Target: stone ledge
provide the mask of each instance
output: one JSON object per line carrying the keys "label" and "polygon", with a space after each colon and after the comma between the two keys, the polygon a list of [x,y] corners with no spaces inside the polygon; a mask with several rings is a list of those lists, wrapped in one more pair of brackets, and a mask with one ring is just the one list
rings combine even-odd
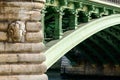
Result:
{"label": "stone ledge", "polygon": [[[41,20],[41,13],[38,11],[28,11],[30,12],[26,12],[20,13],[22,12],[16,13],[1,13],[0,16],[0,20],[4,20],[2,21],[9,20],[26,20],[33,21],[37,21]],[[22,11],[22,10],[21,9],[21,11]]]}
{"label": "stone ledge", "polygon": [[0,76],[0,80],[48,80],[48,78],[46,74],[41,74],[43,75],[19,75],[7,76]]}
{"label": "stone ledge", "polygon": [[30,63],[37,62],[41,63],[46,60],[46,58],[44,54],[42,53],[38,54],[19,54],[18,57],[18,61],[21,62],[29,62]]}
{"label": "stone ledge", "polygon": [[0,75],[5,75],[12,74],[10,75],[14,74],[12,75],[19,74],[28,74],[26,75],[31,74],[44,74],[46,72],[47,68],[48,67],[44,64],[6,64],[2,65],[1,63],[0,68]]}
{"label": "stone ledge", "polygon": [[6,53],[8,54],[4,53],[6,54],[3,53],[1,54],[0,55],[0,64],[5,63],[3,64],[10,63],[41,63],[46,60],[46,58],[44,54],[42,53],[36,53],[32,54],[26,53],[27,54],[23,53],[25,54],[18,53],[14,54]]}
{"label": "stone ledge", "polygon": [[[0,3],[0,7],[13,7],[26,8],[38,9],[42,9],[44,6],[44,4],[39,2],[19,2],[15,0],[13,3],[13,1],[11,2],[7,2],[1,1]],[[23,1],[24,1],[25,0],[23,0]]]}
{"label": "stone ledge", "polygon": [[5,7],[0,7],[1,8],[0,13],[5,14],[5,13],[10,14],[14,13],[18,14],[22,13],[21,14],[25,13],[24,14],[27,12],[32,11],[39,11],[39,13],[42,9],[29,8],[16,7],[10,7],[12,6],[7,7],[3,6]]}
{"label": "stone ledge", "polygon": [[[4,52],[11,52],[14,53],[15,52],[15,53],[24,53],[25,52],[35,53],[36,52],[36,53],[42,52],[45,49],[45,45],[42,42],[41,43],[5,43],[5,45],[3,45],[3,46],[5,46],[5,49]],[[2,45],[1,46],[2,46]],[[2,48],[1,48],[2,49]],[[1,51],[1,50],[0,51]]]}

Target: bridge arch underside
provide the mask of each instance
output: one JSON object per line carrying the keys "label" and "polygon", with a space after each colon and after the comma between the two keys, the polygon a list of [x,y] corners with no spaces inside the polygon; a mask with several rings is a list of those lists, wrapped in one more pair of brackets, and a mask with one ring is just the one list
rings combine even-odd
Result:
{"label": "bridge arch underside", "polygon": [[71,62],[73,66],[78,65],[84,63],[95,64],[99,64],[97,65],[102,64],[102,65],[106,64],[115,65],[120,65],[120,57],[119,59],[120,53],[120,24],[117,25],[113,26],[112,26],[99,32],[98,32],[87,39],[81,43],[76,46],[67,53],[66,56]]}
{"label": "bridge arch underside", "polygon": [[[49,68],[63,56],[68,52],[69,52],[68,54],[70,59],[75,59],[69,56],[75,53],[69,54],[72,50],[71,49],[78,45],[78,46],[82,47],[81,48],[81,50],[84,46],[83,53],[87,52],[85,51],[90,51],[86,53],[86,55],[91,63],[96,63],[97,60],[95,59],[98,59],[98,62],[101,63],[106,63],[111,62],[115,64],[119,64],[119,60],[116,58],[119,53],[120,53],[119,46],[120,42],[119,42],[120,37],[119,36],[120,30],[119,26],[120,22],[120,15],[118,14],[114,14],[116,15],[112,15],[108,16],[98,19],[92,21],[86,24],[80,25],[78,27],[78,29],[77,29],[62,39],[57,43],[51,47],[47,50],[45,51],[46,59],[45,63],[47,66],[47,68]],[[93,59],[92,60],[92,55],[93,55]],[[79,48],[78,51],[79,53]],[[87,49],[89,50],[84,50]],[[107,58],[109,59],[104,59]],[[71,60],[74,61],[76,60]],[[77,44],[81,44],[79,45]],[[92,54],[96,54],[94,55]],[[76,59],[78,59],[77,57]],[[101,31],[103,32],[100,32]],[[101,33],[98,33],[99,32]],[[92,36],[94,37],[91,37]],[[98,56],[99,55],[101,56]],[[108,56],[105,56],[106,55]],[[102,57],[104,58],[101,58]]]}

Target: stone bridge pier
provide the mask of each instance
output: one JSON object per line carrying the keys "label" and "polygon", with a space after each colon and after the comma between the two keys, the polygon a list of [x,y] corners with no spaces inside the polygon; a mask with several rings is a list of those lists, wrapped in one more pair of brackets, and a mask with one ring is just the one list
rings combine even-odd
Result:
{"label": "stone bridge pier", "polygon": [[47,76],[44,73],[46,72],[47,68],[45,64],[42,63],[46,60],[44,59],[46,59],[43,53],[45,47],[43,43],[43,36],[41,20],[41,14],[40,12],[44,6],[45,1],[43,0],[0,0],[0,80],[48,80]]}

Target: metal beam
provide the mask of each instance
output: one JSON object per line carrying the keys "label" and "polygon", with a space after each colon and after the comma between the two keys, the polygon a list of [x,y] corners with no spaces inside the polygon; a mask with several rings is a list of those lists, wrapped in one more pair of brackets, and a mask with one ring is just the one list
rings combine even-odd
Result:
{"label": "metal beam", "polygon": [[85,23],[87,24],[79,28],[72,33],[67,36],[51,47],[46,51],[45,50],[46,59],[45,63],[47,66],[47,68],[49,68],[58,60],[70,50],[74,47],[88,38],[94,34],[95,34],[100,31],[112,26],[119,24],[120,24],[120,14],[117,14],[113,15],[101,18],[88,23]]}

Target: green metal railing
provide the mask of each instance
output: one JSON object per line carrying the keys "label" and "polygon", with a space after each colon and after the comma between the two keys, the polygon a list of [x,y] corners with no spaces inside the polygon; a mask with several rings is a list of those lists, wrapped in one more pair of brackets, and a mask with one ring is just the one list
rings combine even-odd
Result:
{"label": "green metal railing", "polygon": [[100,1],[104,1],[116,4],[120,5],[120,0],[102,0]]}
{"label": "green metal railing", "polygon": [[44,16],[42,20],[44,28],[45,28],[45,40],[48,41],[56,39],[58,39],[62,38],[63,34],[63,32],[68,31],[66,30],[76,29],[78,24],[79,24],[83,22],[87,22],[91,20],[92,19],[99,18],[103,16],[112,15],[110,14],[120,13],[120,6],[115,4],[106,2],[107,1],[95,0],[46,0],[46,5],[42,12],[43,17]]}

